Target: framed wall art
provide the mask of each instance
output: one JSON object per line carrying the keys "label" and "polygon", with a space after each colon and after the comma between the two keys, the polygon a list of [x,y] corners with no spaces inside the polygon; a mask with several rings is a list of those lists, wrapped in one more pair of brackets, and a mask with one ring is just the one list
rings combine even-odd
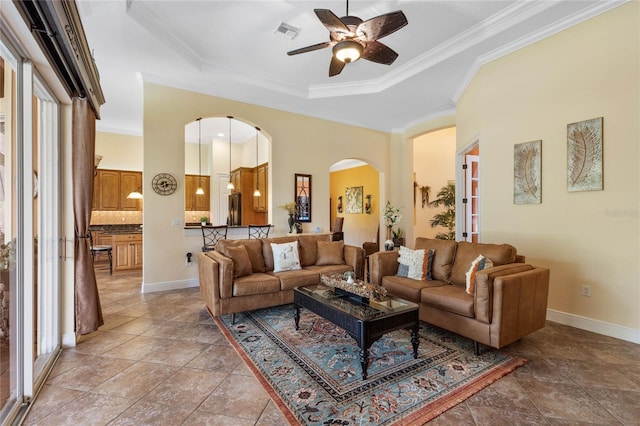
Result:
{"label": "framed wall art", "polygon": [[295,173],[295,194],[294,194],[297,210],[297,218],[298,222],[311,222],[311,175],[307,174],[299,174]]}
{"label": "framed wall art", "polygon": [[541,204],[541,140],[533,141],[514,145],[514,204]]}
{"label": "framed wall art", "polygon": [[602,133],[603,117],[567,124],[567,184],[569,192],[603,190],[603,138]]}
{"label": "framed wall art", "polygon": [[363,213],[363,189],[362,185],[357,187],[350,187],[346,188],[346,198],[345,212],[353,214],[359,214]]}

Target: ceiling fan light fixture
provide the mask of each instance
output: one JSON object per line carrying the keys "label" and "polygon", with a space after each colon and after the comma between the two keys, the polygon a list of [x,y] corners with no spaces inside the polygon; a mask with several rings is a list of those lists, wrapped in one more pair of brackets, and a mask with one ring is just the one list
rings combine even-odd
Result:
{"label": "ceiling fan light fixture", "polygon": [[357,61],[361,57],[363,50],[363,46],[359,43],[355,41],[351,40],[345,40],[336,44],[333,48],[333,53],[335,58],[345,63],[349,63]]}

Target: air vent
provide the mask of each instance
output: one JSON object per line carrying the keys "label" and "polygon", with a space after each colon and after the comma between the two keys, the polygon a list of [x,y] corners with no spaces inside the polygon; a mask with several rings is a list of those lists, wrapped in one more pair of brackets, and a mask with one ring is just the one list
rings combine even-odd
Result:
{"label": "air vent", "polygon": [[275,31],[276,34],[281,34],[291,39],[293,39],[297,36],[300,31],[300,29],[292,26],[283,22],[278,25]]}

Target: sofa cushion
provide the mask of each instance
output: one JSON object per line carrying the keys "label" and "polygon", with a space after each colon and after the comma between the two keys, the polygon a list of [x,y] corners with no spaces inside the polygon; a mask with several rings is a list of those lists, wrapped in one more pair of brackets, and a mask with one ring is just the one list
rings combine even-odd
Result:
{"label": "sofa cushion", "polygon": [[258,239],[251,239],[233,240],[225,239],[219,241],[216,250],[228,257],[231,257],[228,252],[227,248],[241,245],[245,246],[251,262],[252,272],[257,273],[261,273],[266,271],[265,261],[263,253],[262,241]]}
{"label": "sofa cushion", "polygon": [[233,286],[233,291],[232,293],[233,297],[237,297],[279,292],[280,290],[280,280],[272,275],[263,273],[256,273],[235,279]]}
{"label": "sofa cushion", "polygon": [[444,282],[435,280],[429,281],[417,280],[413,279],[392,275],[388,276],[384,276],[381,282],[382,286],[386,288],[390,294],[415,303],[420,303],[421,297],[421,290],[428,287],[443,286],[448,284]]}
{"label": "sofa cushion", "polygon": [[278,278],[280,282],[280,290],[290,290],[298,286],[305,286],[320,283],[320,278],[317,272],[306,269],[302,269],[298,270],[277,272],[272,272],[273,276]]}
{"label": "sofa cushion", "polygon": [[430,307],[436,308],[456,314],[471,318],[475,318],[474,309],[474,297],[466,293],[464,285],[458,285],[454,284],[437,287],[426,288],[422,289],[420,302],[426,305],[426,310]]}
{"label": "sofa cushion", "polygon": [[344,257],[344,240],[332,242],[330,241],[317,241],[317,258],[315,264],[320,266],[325,265],[338,265],[345,264]]}
{"label": "sofa cushion", "polygon": [[415,242],[415,249],[434,249],[433,263],[432,267],[433,279],[449,283],[451,279],[451,274],[452,266],[456,252],[457,242],[450,240],[443,240],[418,237]]}
{"label": "sofa cushion", "polygon": [[459,242],[455,255],[455,261],[451,273],[451,282],[455,284],[465,285],[466,279],[466,273],[469,269],[473,260],[477,258],[480,254],[490,258],[495,266],[512,263],[515,261],[516,253],[516,248],[508,244],[491,244],[481,243]]}
{"label": "sofa cushion", "polygon": [[234,278],[250,275],[252,272],[252,268],[250,259],[246,249],[244,245],[240,245],[238,246],[231,246],[227,247],[228,256],[233,260],[234,270]]}
{"label": "sofa cushion", "polygon": [[302,267],[317,264],[318,248],[318,242],[331,242],[330,234],[314,234],[312,235],[301,235],[298,237],[300,261]]}
{"label": "sofa cushion", "polygon": [[273,252],[271,247],[271,243],[281,244],[288,242],[296,241],[299,239],[294,236],[286,236],[284,237],[276,237],[264,239],[262,247],[265,264],[266,271],[273,271],[274,267],[274,263]]}
{"label": "sofa cushion", "polygon": [[274,264],[274,268],[273,272],[290,271],[301,269],[298,250],[298,242],[296,241],[289,242],[280,244],[270,243],[273,254]]}
{"label": "sofa cushion", "polygon": [[305,270],[312,271],[318,274],[318,275],[322,274],[329,275],[338,273],[342,274],[348,271],[353,271],[353,268],[349,265],[344,264],[340,265],[314,265],[308,266],[304,268]]}
{"label": "sofa cushion", "polygon": [[468,294],[472,295],[475,293],[476,273],[479,271],[493,267],[492,261],[488,258],[480,254],[472,263],[469,269],[466,273],[465,289]]}

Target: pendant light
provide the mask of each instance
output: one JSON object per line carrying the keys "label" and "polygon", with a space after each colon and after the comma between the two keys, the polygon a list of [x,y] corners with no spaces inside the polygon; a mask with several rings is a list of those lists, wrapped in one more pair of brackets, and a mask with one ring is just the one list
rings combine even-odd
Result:
{"label": "pendant light", "polygon": [[257,174],[258,158],[258,133],[260,132],[260,128],[259,127],[255,127],[256,131],[256,188],[253,194],[254,197],[259,197],[262,195],[261,194],[259,186],[259,179]]}
{"label": "pendant light", "polygon": [[199,131],[199,149],[198,154],[199,154],[198,158],[199,164],[198,162],[199,168],[199,175],[198,186],[195,192],[197,196],[198,195],[204,195],[204,189],[202,188],[201,171],[201,117],[196,120],[198,121]]}
{"label": "pendant light", "polygon": [[229,120],[229,175],[230,179],[228,185],[227,184],[227,189],[232,190],[236,189],[235,188],[231,180],[231,120],[234,118],[231,116],[226,116]]}

